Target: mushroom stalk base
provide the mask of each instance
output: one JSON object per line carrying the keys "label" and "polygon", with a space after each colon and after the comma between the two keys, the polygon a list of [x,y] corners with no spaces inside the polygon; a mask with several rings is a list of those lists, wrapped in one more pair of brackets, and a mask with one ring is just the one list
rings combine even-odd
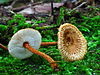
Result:
{"label": "mushroom stalk base", "polygon": [[55,61],[49,56],[44,53],[41,52],[31,47],[28,42],[25,42],[23,45],[23,46],[33,53],[43,57],[44,58],[50,63],[52,68],[57,71],[58,69],[58,65],[56,63],[56,61]]}

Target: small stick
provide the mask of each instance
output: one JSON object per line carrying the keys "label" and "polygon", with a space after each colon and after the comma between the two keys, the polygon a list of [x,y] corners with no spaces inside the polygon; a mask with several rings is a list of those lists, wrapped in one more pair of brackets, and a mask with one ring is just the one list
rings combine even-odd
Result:
{"label": "small stick", "polygon": [[[31,6],[27,6],[23,5],[25,6],[18,7],[11,9],[14,11],[19,11],[26,8],[30,7]],[[38,5],[43,3],[41,2],[37,2],[39,3],[33,3],[32,6]]]}
{"label": "small stick", "polygon": [[51,12],[52,10],[51,15],[54,16],[54,12],[53,5],[53,0],[51,0]]}
{"label": "small stick", "polygon": [[18,0],[14,0],[11,4],[10,6],[13,7],[14,5]]}
{"label": "small stick", "polygon": [[9,49],[0,43],[0,48],[5,49],[3,50],[7,50]]}
{"label": "small stick", "polygon": [[28,42],[25,42],[23,45],[23,47],[27,48],[27,49],[33,53],[43,57],[44,58],[50,63],[52,68],[57,71],[59,70],[58,67],[59,66],[55,63],[57,62],[55,61],[49,56],[44,53],[41,52],[31,47]]}
{"label": "small stick", "polygon": [[88,2],[83,2],[83,3],[73,9],[74,10],[75,10],[81,7]]}
{"label": "small stick", "polygon": [[83,3],[76,7],[71,10],[70,13],[71,13],[83,6],[83,5],[87,3],[88,2],[83,2]]}

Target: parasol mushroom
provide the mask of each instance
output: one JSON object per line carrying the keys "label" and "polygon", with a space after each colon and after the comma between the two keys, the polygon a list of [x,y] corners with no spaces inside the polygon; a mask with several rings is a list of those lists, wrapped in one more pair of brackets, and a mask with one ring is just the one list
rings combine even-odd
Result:
{"label": "parasol mushroom", "polygon": [[64,23],[66,24],[61,25],[59,29],[58,36],[58,48],[60,51],[63,58],[68,61],[73,61],[83,59],[83,58],[87,51],[86,48],[87,50],[87,41],[86,40],[82,34],[78,29],[78,28],[71,24],[67,23]]}
{"label": "parasol mushroom", "polygon": [[[41,52],[36,49],[40,49],[39,48],[41,44],[41,37],[40,33],[36,30],[30,28],[26,28],[26,29],[19,30],[18,32],[13,35],[8,45],[8,49],[10,54],[14,57],[18,58],[19,59],[24,59],[29,57],[32,56],[33,53],[41,56],[47,60],[51,65],[51,66],[53,69],[58,71],[58,65],[56,63],[56,61],[55,61],[49,56],[44,53]],[[43,44],[44,46],[44,43]]]}

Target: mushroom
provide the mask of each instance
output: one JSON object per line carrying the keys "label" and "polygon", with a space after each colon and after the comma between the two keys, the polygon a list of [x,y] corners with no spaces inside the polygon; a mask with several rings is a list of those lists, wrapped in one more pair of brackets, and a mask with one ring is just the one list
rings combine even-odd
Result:
{"label": "mushroom", "polygon": [[22,29],[18,31],[18,32],[13,35],[8,45],[8,49],[10,54],[14,57],[18,58],[19,59],[24,59],[29,57],[33,55],[33,53],[28,50],[24,47],[23,48],[23,43],[26,42],[27,42],[33,47],[31,48],[39,49],[41,42],[41,37],[40,33],[36,30],[29,28],[25,28],[27,29]]}
{"label": "mushroom", "polygon": [[[58,48],[60,51],[63,58],[67,61],[73,61],[83,59],[83,58],[87,51],[86,48],[87,50],[87,42],[83,35],[82,34],[78,29],[78,28],[71,24],[67,23],[64,24],[59,27],[58,38],[58,42],[42,42],[41,44],[41,36],[39,32],[33,29],[23,29],[19,31],[14,35],[9,43],[8,48],[11,55],[17,58],[22,59],[30,57],[33,53],[37,54],[43,57],[49,61],[51,63],[49,64],[53,63],[53,65],[50,65],[54,68],[55,67],[59,67],[57,65],[54,60],[50,57],[43,53],[43,54],[40,52],[35,49],[37,49],[41,46],[39,45],[43,46],[50,45],[54,45],[58,44]],[[8,50],[7,49],[7,48],[2,45],[1,44],[1,48]],[[12,39],[16,39],[16,41],[14,40]],[[57,66],[54,66],[55,63],[56,65]],[[12,41],[13,43],[10,42]],[[18,34],[20,35],[17,35]],[[24,53],[25,52],[27,53]],[[19,55],[16,55],[17,54]]]}
{"label": "mushroom", "polygon": [[[19,59],[24,59],[29,57],[33,55],[33,53],[41,56],[47,60],[51,65],[51,66],[54,70],[58,71],[58,65],[56,63],[56,61],[55,61],[49,56],[44,53],[41,52],[36,49],[40,49],[39,48],[41,44],[41,37],[40,33],[36,30],[30,28],[26,28],[26,29],[19,30],[18,32],[13,35],[8,45],[8,49],[10,54],[14,57],[18,58]],[[44,46],[44,43],[43,44]]]}
{"label": "mushroom", "polygon": [[63,58],[67,61],[73,61],[83,59],[83,58],[87,51],[86,48],[87,50],[87,42],[83,35],[82,34],[78,29],[78,28],[71,24],[67,23],[64,24],[59,27],[58,38],[58,48],[60,51]]}

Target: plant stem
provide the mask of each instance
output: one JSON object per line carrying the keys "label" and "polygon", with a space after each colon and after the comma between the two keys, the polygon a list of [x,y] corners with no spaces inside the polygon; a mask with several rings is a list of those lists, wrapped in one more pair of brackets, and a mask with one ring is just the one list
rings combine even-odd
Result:
{"label": "plant stem", "polygon": [[49,56],[44,53],[41,52],[31,47],[28,42],[25,42],[23,45],[23,46],[33,53],[43,57],[44,58],[50,63],[52,68],[55,70],[57,70],[58,69],[58,65],[56,63],[56,61],[55,61]]}
{"label": "plant stem", "polygon": [[0,43],[0,48],[5,49],[3,50],[7,50],[9,49]]}

